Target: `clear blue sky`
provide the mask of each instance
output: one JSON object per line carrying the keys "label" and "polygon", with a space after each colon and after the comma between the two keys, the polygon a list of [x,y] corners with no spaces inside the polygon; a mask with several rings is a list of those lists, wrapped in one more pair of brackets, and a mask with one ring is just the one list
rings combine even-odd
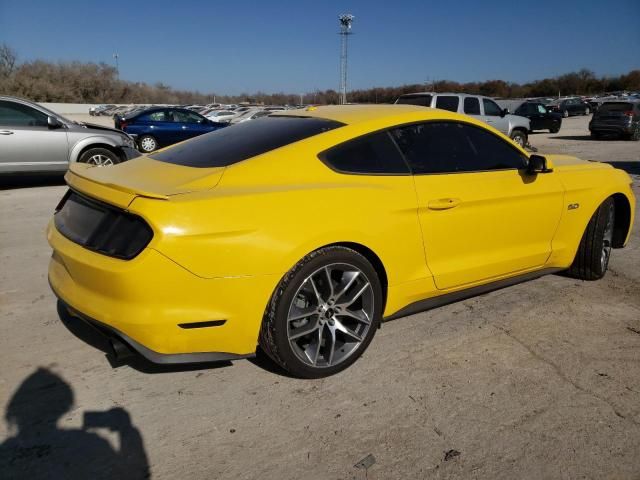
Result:
{"label": "clear blue sky", "polygon": [[349,89],[423,82],[431,78],[464,81],[495,79],[520,82],[552,76],[587,67],[600,75],[619,74],[640,67],[640,0],[434,1],[419,0],[369,1],[213,1],[177,0],[133,1],[58,1],[0,0],[0,40],[17,49],[20,59],[73,60],[113,63],[112,53],[119,52],[121,77],[127,80],[164,83],[179,88],[226,94],[261,91],[309,92],[315,89],[338,88],[339,43],[337,14],[348,12],[355,15],[354,34],[350,39]]}

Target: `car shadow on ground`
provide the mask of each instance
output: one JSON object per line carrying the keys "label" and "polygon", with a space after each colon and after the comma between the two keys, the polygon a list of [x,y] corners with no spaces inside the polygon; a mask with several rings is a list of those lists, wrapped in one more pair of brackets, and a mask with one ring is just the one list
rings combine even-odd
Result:
{"label": "car shadow on ground", "polygon": [[8,190],[13,189],[34,187],[51,186],[60,186],[65,185],[64,174],[62,173],[58,173],[54,174],[46,174],[42,175],[28,174],[19,174],[8,176],[0,176],[0,190]]}
{"label": "car shadow on ground", "polygon": [[627,140],[623,139],[620,135],[616,134],[608,134],[596,139],[593,138],[589,135],[565,135],[551,136],[548,138],[555,140],[563,140],[586,141],[598,141],[617,140],[626,142]]}
{"label": "car shadow on ground", "polygon": [[[41,479],[139,479],[150,478],[150,470],[142,436],[131,420],[129,413],[123,407],[115,407],[105,411],[83,411],[81,428],[62,428],[57,424],[65,417],[78,414],[74,404],[74,393],[70,385],[57,374],[45,368],[40,367],[27,377],[15,391],[7,404],[4,417],[8,424],[9,435],[0,445],[0,466],[3,478],[36,480]],[[119,437],[116,448],[104,437],[97,433],[101,431],[115,433]]]}

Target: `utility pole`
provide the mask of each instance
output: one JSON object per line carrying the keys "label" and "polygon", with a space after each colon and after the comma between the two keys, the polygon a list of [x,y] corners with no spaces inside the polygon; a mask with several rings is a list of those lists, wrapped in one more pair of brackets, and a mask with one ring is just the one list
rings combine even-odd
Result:
{"label": "utility pole", "polygon": [[114,52],[113,57],[115,60],[117,77],[119,80],[119,54]]}
{"label": "utility pole", "polygon": [[340,95],[339,104],[347,104],[347,99],[346,95],[347,89],[347,77],[348,55],[348,36],[353,33],[351,30],[354,16],[350,14],[342,14],[338,16],[340,23],[341,48],[340,65]]}

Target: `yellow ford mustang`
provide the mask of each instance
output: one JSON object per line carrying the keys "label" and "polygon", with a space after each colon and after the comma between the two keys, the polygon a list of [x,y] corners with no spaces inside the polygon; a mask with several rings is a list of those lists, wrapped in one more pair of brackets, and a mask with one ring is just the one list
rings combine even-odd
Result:
{"label": "yellow ford mustang", "polygon": [[66,177],[70,189],[60,203],[47,231],[53,251],[48,275],[53,289],[66,309],[155,363],[191,362],[241,358],[253,355],[258,345],[291,374],[303,377],[327,376],[348,367],[365,351],[382,319],[398,317],[556,271],[567,270],[570,275],[587,280],[600,279],[606,272],[611,249],[626,245],[636,208],[629,175],[608,165],[564,156],[531,156],[494,129],[467,116],[421,107],[397,105],[322,107],[285,112],[213,132],[145,157],[107,168],[74,164]]}

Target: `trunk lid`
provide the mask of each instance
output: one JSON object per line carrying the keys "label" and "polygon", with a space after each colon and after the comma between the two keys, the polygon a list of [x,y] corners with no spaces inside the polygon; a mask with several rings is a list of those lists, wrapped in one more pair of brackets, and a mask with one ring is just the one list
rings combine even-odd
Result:
{"label": "trunk lid", "polygon": [[167,200],[172,196],[211,189],[218,184],[226,167],[203,168],[189,167],[153,160],[147,157],[141,157],[112,166],[100,167],[78,163],[72,163],[65,178],[70,187],[126,209],[136,196]]}

